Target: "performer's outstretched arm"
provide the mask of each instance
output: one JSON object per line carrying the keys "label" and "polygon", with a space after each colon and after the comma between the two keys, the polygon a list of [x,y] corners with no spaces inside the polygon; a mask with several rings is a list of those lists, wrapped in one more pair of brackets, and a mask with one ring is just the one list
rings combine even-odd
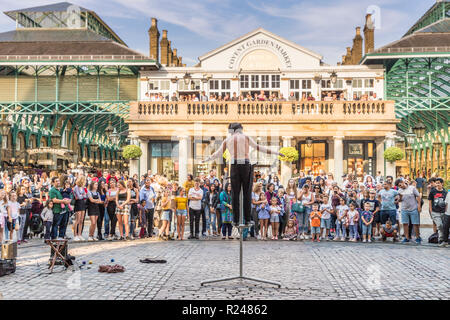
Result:
{"label": "performer's outstretched arm", "polygon": [[207,157],[207,158],[202,161],[204,162],[208,162],[215,159],[220,157],[221,156],[222,156],[226,149],[226,143],[227,139],[225,139],[221,145],[218,150],[211,155]]}
{"label": "performer's outstretched arm", "polygon": [[283,157],[284,156],[283,154],[278,152],[279,151],[274,151],[267,147],[259,145],[250,137],[248,137],[249,141],[249,145],[253,148],[259,151],[269,154],[278,154],[278,155]]}

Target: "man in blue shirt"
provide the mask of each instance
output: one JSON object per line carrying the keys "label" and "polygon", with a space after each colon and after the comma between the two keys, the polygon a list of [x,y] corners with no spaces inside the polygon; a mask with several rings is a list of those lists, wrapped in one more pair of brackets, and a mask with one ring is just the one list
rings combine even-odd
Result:
{"label": "man in blue shirt", "polygon": [[388,219],[391,220],[392,224],[395,225],[397,220],[396,215],[397,210],[396,206],[398,202],[398,197],[397,199],[398,192],[392,188],[391,182],[387,179],[383,184],[383,189],[379,191],[378,195],[378,199],[381,204],[380,216],[382,224],[385,224]]}
{"label": "man in blue shirt", "polygon": [[139,199],[140,201],[145,200],[146,204],[144,208],[146,213],[147,221],[147,226],[148,238],[152,237],[153,233],[153,229],[154,207],[154,203],[156,196],[155,190],[151,187],[150,183],[151,184],[150,178],[146,178],[145,180],[145,184],[144,185],[140,191],[139,195]]}

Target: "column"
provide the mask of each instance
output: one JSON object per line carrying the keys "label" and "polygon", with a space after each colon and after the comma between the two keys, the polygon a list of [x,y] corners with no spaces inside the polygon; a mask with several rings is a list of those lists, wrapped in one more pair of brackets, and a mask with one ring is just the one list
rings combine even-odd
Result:
{"label": "column", "polygon": [[339,184],[337,185],[342,186],[343,181],[342,177],[344,173],[343,166],[343,142],[344,136],[335,136],[333,137],[334,141],[334,180]]}
{"label": "column", "polygon": [[187,136],[179,136],[179,174],[178,176],[179,180],[179,184],[181,185],[187,180],[188,168],[188,141],[189,137]]}
{"label": "column", "polygon": [[133,177],[135,175],[133,174],[137,174],[139,178],[139,160],[135,159],[130,159],[129,162],[129,173],[130,177]]}
{"label": "column", "polygon": [[147,173],[148,169],[148,160],[149,162],[148,155],[148,141],[146,140],[141,139],[139,140],[141,151],[142,149],[142,155],[140,158],[140,173],[139,177]]}
{"label": "column", "polygon": [[331,172],[333,175],[334,176],[335,167],[334,162],[334,140],[327,140],[328,148],[328,154],[327,165],[327,169],[326,167],[327,172]]}
{"label": "column", "polygon": [[[292,163],[284,161],[282,161],[281,164],[281,181],[282,185],[286,188],[289,180],[292,176]],[[282,139],[283,147],[291,147],[291,141],[293,137],[291,136],[283,136]]]}
{"label": "column", "polygon": [[[392,176],[395,182],[396,176],[396,167],[395,162],[392,162],[386,161],[386,170],[385,175],[388,176]],[[386,141],[385,139],[386,144],[386,148],[393,147],[395,146],[395,132],[391,132],[386,135]],[[384,155],[383,158],[384,160]]]}
{"label": "column", "polygon": [[385,176],[384,163],[384,138],[377,138],[376,140],[375,138],[376,148],[376,170],[375,175],[377,175],[377,172],[380,171],[382,176]]}

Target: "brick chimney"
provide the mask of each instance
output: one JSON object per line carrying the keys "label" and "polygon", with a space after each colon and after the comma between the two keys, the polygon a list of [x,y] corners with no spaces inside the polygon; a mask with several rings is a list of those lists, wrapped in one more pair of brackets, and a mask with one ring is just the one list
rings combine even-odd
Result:
{"label": "brick chimney", "polygon": [[346,57],[346,55],[342,55],[342,65],[345,65]]}
{"label": "brick chimney", "polygon": [[159,38],[160,34],[157,27],[157,19],[152,17],[151,22],[151,26],[149,30],[148,30],[150,45],[150,59],[155,59],[158,63],[159,61]]}
{"label": "brick chimney", "polygon": [[173,59],[173,65],[177,67],[178,65],[177,49],[175,47],[173,50],[173,56],[172,61]]}
{"label": "brick chimney", "polygon": [[364,32],[364,36],[365,54],[367,54],[373,51],[374,49],[374,25],[372,19],[372,15],[367,13],[366,17],[366,21],[363,32]]}
{"label": "brick chimney", "polygon": [[171,46],[171,42],[169,39],[168,43],[169,42],[168,58],[168,64],[169,66],[173,66],[173,52]]}
{"label": "brick chimney", "polygon": [[167,36],[167,30],[163,30],[162,38],[160,42],[161,52],[160,50],[161,58],[161,64],[166,66],[168,65],[169,49],[169,44]]}
{"label": "brick chimney", "polygon": [[182,57],[178,57],[178,66],[181,67],[183,66],[182,61]]}
{"label": "brick chimney", "polygon": [[350,47],[346,47],[347,51],[345,58],[345,65],[349,65],[352,64],[351,58],[352,60],[352,54],[351,49]]}
{"label": "brick chimney", "polygon": [[361,29],[360,27],[356,27],[356,34],[353,40],[353,46],[351,51],[352,59],[352,64],[358,64],[362,57],[362,53],[363,39],[361,35]]}

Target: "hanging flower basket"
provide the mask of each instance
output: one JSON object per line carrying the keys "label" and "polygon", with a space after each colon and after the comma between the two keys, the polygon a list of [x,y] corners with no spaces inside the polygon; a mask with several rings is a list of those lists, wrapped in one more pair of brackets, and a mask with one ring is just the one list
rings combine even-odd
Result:
{"label": "hanging flower basket", "polygon": [[282,147],[279,152],[283,154],[284,156],[285,157],[278,156],[278,159],[282,161],[291,162],[297,161],[299,157],[299,154],[297,149],[293,147]]}
{"label": "hanging flower basket", "polygon": [[124,159],[130,160],[134,160],[139,158],[142,154],[142,151],[140,147],[136,145],[128,145],[124,147],[122,155]]}
{"label": "hanging flower basket", "polygon": [[404,157],[404,153],[400,148],[396,147],[388,147],[384,152],[384,159],[385,159],[389,162],[394,162],[400,160],[402,160]]}

